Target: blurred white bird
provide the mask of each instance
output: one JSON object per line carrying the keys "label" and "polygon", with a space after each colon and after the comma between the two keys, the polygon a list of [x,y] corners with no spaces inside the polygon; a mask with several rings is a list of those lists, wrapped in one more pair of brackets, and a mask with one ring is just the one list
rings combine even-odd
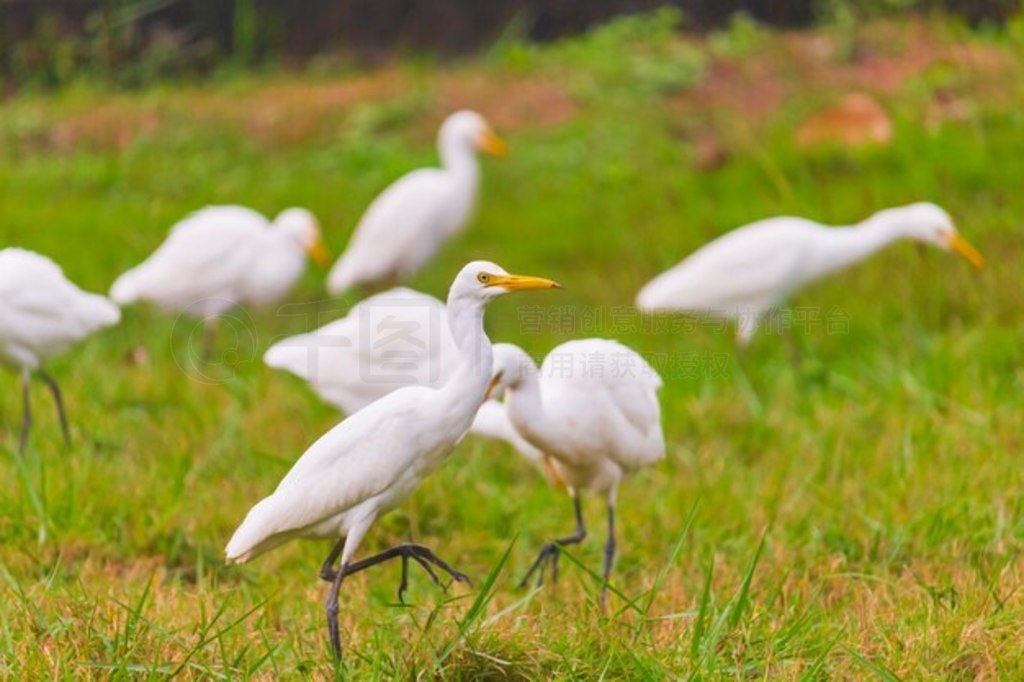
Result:
{"label": "blurred white bird", "polygon": [[471,111],[459,111],[449,116],[441,126],[438,136],[438,147],[442,167],[416,170],[405,175],[389,186],[373,201],[360,220],[344,253],[330,271],[327,287],[330,294],[339,295],[356,286],[371,286],[409,280],[429,261],[444,242],[463,228],[474,207],[479,181],[479,171],[476,152],[480,150],[496,155],[506,154],[506,145],[493,131],[481,115]]}
{"label": "blurred white bird", "polygon": [[[270,367],[287,371],[305,380],[322,399],[350,415],[397,388],[414,385],[439,388],[459,366],[461,354],[448,329],[445,305],[434,297],[406,288],[399,287],[372,296],[355,305],[346,316],[327,324],[312,332],[287,338],[271,346],[264,355],[264,362]],[[502,403],[490,399],[480,409],[470,429],[471,433],[507,442],[524,457],[537,464],[543,464],[541,453],[521,437],[510,424]]]}
{"label": "blurred white bird", "polygon": [[495,345],[492,378],[487,391],[504,390],[506,407],[511,423],[522,436],[552,460],[554,470],[567,487],[573,499],[577,528],[575,534],[546,543],[523,579],[524,586],[538,570],[538,584],[542,583],[546,565],[550,565],[555,578],[560,547],[582,541],[586,536],[579,491],[588,490],[604,496],[608,504],[608,535],[604,555],[602,600],[604,604],[615,553],[615,506],[618,487],[626,474],[659,461],[666,453],[657,393],[663,382],[655,370],[636,352],[613,340],[587,339],[567,342],[551,350],[539,369],[521,347],[503,343]]}
{"label": "blurred white bird", "polygon": [[30,380],[33,373],[37,374],[48,386],[55,400],[65,442],[70,446],[70,435],[61,393],[56,381],[41,368],[44,359],[61,352],[67,347],[100,329],[116,324],[120,318],[120,309],[104,297],[82,291],[66,278],[59,266],[49,259],[36,253],[16,248],[0,249],[0,361],[21,374],[24,410],[19,441],[19,452],[24,451],[32,421],[29,391]]}
{"label": "blurred white bird", "polygon": [[750,342],[764,314],[783,302],[794,290],[859,262],[895,241],[907,239],[958,252],[978,268],[985,262],[980,253],[959,235],[950,217],[942,208],[930,203],[916,203],[906,206],[880,211],[857,225],[846,227],[827,227],[809,220],[793,217],[772,218],[741,227],[703,246],[675,267],[658,276],[641,289],[636,300],[639,309],[651,312],[666,311],[701,312],[737,320],[737,341],[742,346]]}
{"label": "blurred white bird", "polygon": [[321,239],[319,224],[310,212],[299,207],[283,210],[271,224],[261,213],[242,206],[211,206],[199,210],[173,226],[167,238],[147,260],[119,277],[112,286],[110,295],[119,305],[147,301],[168,312],[188,313],[203,320],[206,325],[206,354],[210,352],[218,318],[237,305],[266,306],[278,301],[286,295],[304,271],[307,255],[323,267],[329,263],[329,255]]}
{"label": "blurred white bird", "polygon": [[[404,592],[407,560],[417,561],[436,582],[431,565],[464,582],[468,579],[421,545],[404,544],[355,563],[351,561],[367,531],[378,517],[400,505],[430,473],[437,469],[467,432],[485,396],[491,371],[492,350],[482,324],[485,305],[493,298],[512,291],[558,287],[555,282],[541,278],[512,275],[493,263],[478,261],[466,265],[455,278],[449,293],[446,312],[448,325],[460,353],[458,366],[441,387],[409,386],[394,391],[347,418],[313,444],[286,475],[274,493],[253,507],[226,546],[226,560],[243,563],[293,538],[340,538],[321,568],[320,576],[332,582],[326,606],[331,642],[337,656],[341,654],[337,619],[339,587],[344,577],[398,556],[403,560],[403,577],[398,597]],[[340,554],[339,569],[333,567]]]}

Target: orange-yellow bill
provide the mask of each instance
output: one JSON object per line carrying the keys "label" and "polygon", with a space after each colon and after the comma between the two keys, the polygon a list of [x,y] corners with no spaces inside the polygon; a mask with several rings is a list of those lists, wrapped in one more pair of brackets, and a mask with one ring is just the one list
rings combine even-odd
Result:
{"label": "orange-yellow bill", "polygon": [[508,152],[508,147],[505,141],[497,135],[492,130],[487,130],[478,139],[477,144],[480,149],[489,154],[496,156],[505,156]]}
{"label": "orange-yellow bill", "polygon": [[490,400],[495,389],[501,379],[502,373],[500,372],[491,378],[487,386],[485,394],[485,401]]}
{"label": "orange-yellow bill", "polygon": [[331,253],[322,240],[318,239],[308,247],[307,252],[310,258],[320,267],[327,267],[331,261]]}
{"label": "orange-yellow bill", "polygon": [[509,274],[511,275],[493,275],[488,282],[487,286],[498,286],[510,291],[517,291],[537,289],[543,289],[562,288],[558,282],[546,278],[530,276]]}
{"label": "orange-yellow bill", "polygon": [[948,239],[949,246],[965,258],[977,268],[981,268],[984,265],[985,259],[981,253],[957,233],[953,233]]}

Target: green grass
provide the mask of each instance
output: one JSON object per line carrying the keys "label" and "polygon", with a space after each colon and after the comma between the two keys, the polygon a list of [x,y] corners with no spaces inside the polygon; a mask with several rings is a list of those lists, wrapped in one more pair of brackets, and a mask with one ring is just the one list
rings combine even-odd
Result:
{"label": "green grass", "polygon": [[[577,85],[587,50],[560,48],[521,71],[498,56],[441,70],[401,67],[357,81],[383,84],[377,94],[317,109],[301,128],[246,126],[286,88],[294,116],[328,79],[292,77],[117,95],[83,89],[0,104],[0,244],[29,247],[55,258],[79,285],[98,291],[150,251],[175,219],[205,203],[238,202],[272,213],[287,205],[307,205],[322,218],[328,242],[339,252],[366,202],[399,173],[432,160],[433,125],[453,106],[471,105],[505,120],[513,155],[486,163],[483,196],[475,221],[412,284],[440,296],[464,261],[489,257],[516,271],[556,277],[567,291],[499,301],[487,313],[491,339],[517,342],[538,355],[576,335],[614,336],[662,362],[668,459],[621,489],[619,558],[609,614],[598,608],[603,508],[587,500],[591,537],[564,562],[560,584],[522,593],[514,587],[542,542],[572,528],[571,503],[502,445],[469,439],[407,505],[375,525],[363,554],[414,536],[476,579],[475,587],[441,592],[414,570],[407,606],[396,606],[397,565],[347,580],[341,610],[347,657],[338,672],[329,659],[317,571],[328,546],[296,542],[243,567],[223,567],[222,548],[247,509],[270,490],[306,446],[338,419],[297,381],[263,368],[257,358],[274,339],[311,327],[338,305],[324,301],[321,272],[311,270],[293,296],[299,314],[254,313],[237,325],[239,344],[209,382],[181,370],[191,329],[151,310],[127,309],[123,324],[53,360],[48,369],[63,383],[73,422],[74,447],[66,452],[43,387],[33,389],[38,425],[24,459],[15,455],[20,404],[15,375],[0,374],[0,669],[12,679],[82,677],[276,677],[589,679],[738,678],[1018,679],[1024,675],[1024,514],[1020,460],[1024,381],[1020,360],[1021,189],[1024,185],[1021,53],[938,27],[899,27],[907,43],[886,47],[898,56],[923,33],[944,49],[977,49],[1001,60],[982,69],[943,60],[878,95],[893,115],[896,141],[887,150],[803,153],[792,146],[793,125],[844,85],[803,81],[780,36],[751,37],[746,23],[740,64],[779,61],[774,72],[791,91],[783,105],[750,115],[736,106],[685,107],[686,92],[608,84],[608,97],[569,97],[573,110],[553,120],[514,113],[520,81],[559,89],[558,55],[568,55]],[[705,241],[741,223],[781,212],[846,223],[879,208],[924,199],[942,203],[991,262],[979,273],[952,256],[902,245],[797,297],[794,310],[812,319],[794,334],[805,360],[794,367],[778,334],[765,333],[737,360],[729,331],[671,319],[653,334],[628,310],[639,285]],[[724,167],[698,170],[690,139],[711,129],[731,155]],[[951,94],[970,103],[970,118],[925,125],[930,105]],[[149,353],[141,364],[126,359],[139,344]],[[845,320],[846,330],[828,329],[826,319]]]}

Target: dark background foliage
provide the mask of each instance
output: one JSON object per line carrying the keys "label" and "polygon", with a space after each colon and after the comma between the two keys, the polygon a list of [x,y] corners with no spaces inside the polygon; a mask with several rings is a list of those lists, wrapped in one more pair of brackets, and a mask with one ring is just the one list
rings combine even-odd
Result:
{"label": "dark background foliage", "polygon": [[956,12],[972,23],[1001,21],[1020,8],[1019,0],[691,0],[359,0],[0,0],[0,75],[9,87],[23,82],[51,87],[87,73],[128,87],[162,77],[206,72],[220,64],[250,65],[274,58],[298,64],[323,53],[341,54],[365,62],[381,61],[400,51],[419,51],[447,57],[477,50],[506,34],[526,40],[546,41],[578,32],[609,17],[668,4],[682,8],[692,31],[723,24],[733,13],[743,11],[762,22],[783,26],[804,26],[839,5],[856,14],[943,10]]}

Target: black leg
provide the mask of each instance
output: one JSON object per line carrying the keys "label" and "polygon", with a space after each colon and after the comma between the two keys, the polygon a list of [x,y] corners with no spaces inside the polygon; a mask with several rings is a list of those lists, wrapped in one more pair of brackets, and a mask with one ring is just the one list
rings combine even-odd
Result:
{"label": "black leg", "polygon": [[336,573],[333,567],[334,563],[342,552],[346,538],[341,538],[334,546],[326,559],[322,565],[320,571],[320,575],[321,579],[327,582],[333,582],[335,578]]}
{"label": "black leg", "polygon": [[202,361],[207,362],[212,360],[213,354],[215,347],[216,334],[218,317],[209,317],[204,319],[204,333],[203,352]]}
{"label": "black leg", "polygon": [[[357,562],[348,564],[344,569],[344,578],[395,558],[402,558],[402,569],[401,580],[398,590],[398,601],[404,604],[404,594],[408,586],[408,561],[411,559],[421,566],[435,584],[442,586],[440,579],[432,566],[440,569],[452,577],[453,581],[471,584],[469,577],[455,569],[438,557],[427,547],[410,543],[404,543]],[[334,570],[333,564],[343,547],[344,540],[340,540],[321,567],[320,576],[323,581],[334,583],[338,578],[338,571]]]}
{"label": "black leg", "polygon": [[545,567],[550,563],[552,571],[552,581],[557,580],[558,574],[558,560],[560,548],[564,546],[581,542],[587,534],[582,514],[581,501],[579,495],[574,495],[573,499],[577,529],[573,535],[551,541],[544,546],[520,583],[520,588],[525,587],[534,573],[538,573],[537,586],[543,585]]}
{"label": "black leg", "polygon": [[336,659],[341,660],[341,651],[340,632],[338,620],[339,609],[338,598],[340,586],[347,573],[348,564],[344,564],[340,570],[336,571],[328,594],[325,606],[331,645]]}
{"label": "black leg", "polygon": [[40,371],[37,373],[52,393],[57,409],[63,435],[66,447],[71,448],[71,441],[69,427],[61,391],[55,379],[46,372]]}
{"label": "black leg", "polygon": [[22,379],[23,409],[23,416],[19,439],[19,454],[23,454],[27,444],[29,432],[32,424],[32,419],[30,399],[30,374],[27,372],[22,372]]}
{"label": "black leg", "polygon": [[604,551],[604,567],[603,574],[604,582],[601,595],[601,605],[603,611],[606,606],[609,580],[614,560],[616,547],[615,532],[615,513],[614,506],[610,504],[608,511],[608,536]]}

